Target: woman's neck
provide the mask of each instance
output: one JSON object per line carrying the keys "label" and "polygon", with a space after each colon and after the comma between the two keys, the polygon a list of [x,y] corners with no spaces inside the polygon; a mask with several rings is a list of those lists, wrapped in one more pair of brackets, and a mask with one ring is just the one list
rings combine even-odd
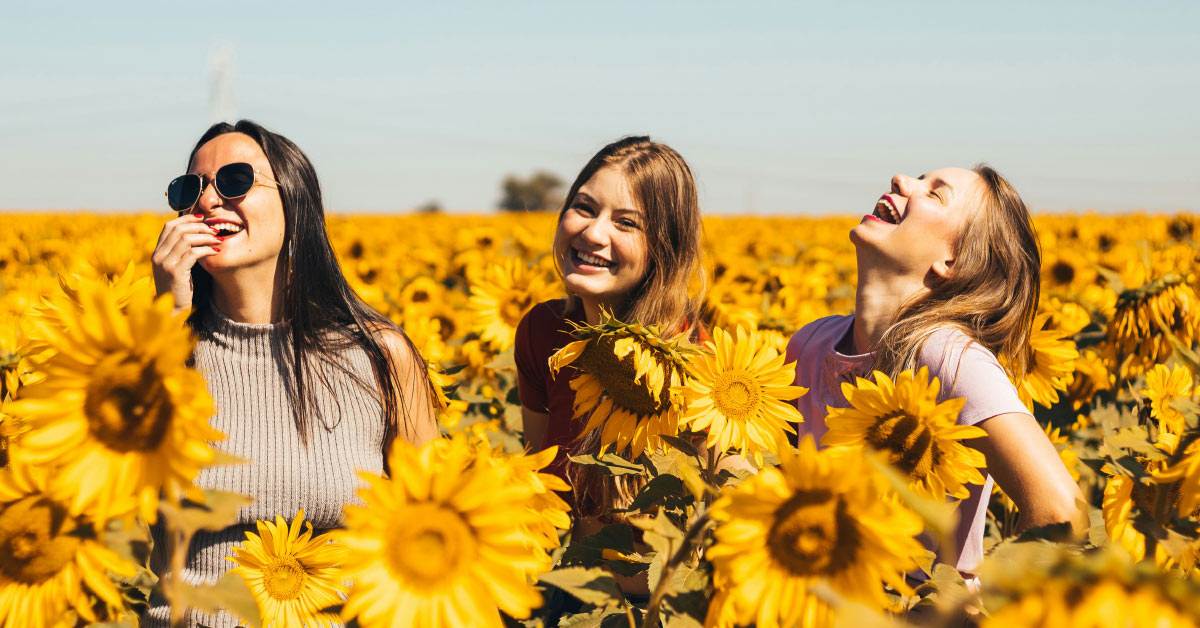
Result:
{"label": "woman's neck", "polygon": [[598,302],[590,299],[580,298],[580,302],[585,316],[586,322],[590,325],[597,325],[600,321],[600,312],[601,304]]}
{"label": "woman's neck", "polygon": [[283,319],[283,295],[284,276],[283,264],[278,264],[272,269],[256,269],[248,268],[214,276],[213,303],[220,311],[234,321],[253,324],[276,323]]}
{"label": "woman's neck", "polygon": [[923,281],[908,278],[884,271],[874,271],[865,267],[860,263],[858,271],[858,282],[856,293],[855,315],[852,336],[853,346],[848,348],[855,354],[863,354],[873,351],[888,328],[892,326],[901,307],[924,291],[928,291]]}

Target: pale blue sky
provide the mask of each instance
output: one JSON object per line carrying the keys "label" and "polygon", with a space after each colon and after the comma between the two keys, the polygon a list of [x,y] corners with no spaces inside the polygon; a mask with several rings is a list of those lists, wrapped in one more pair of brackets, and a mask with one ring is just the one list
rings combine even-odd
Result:
{"label": "pale blue sky", "polygon": [[242,2],[45,2],[4,6],[0,15],[0,209],[165,209],[164,184],[182,171],[188,150],[209,123],[209,57],[221,41],[232,48],[235,111],[294,139],[316,163],[330,211],[405,211],[433,198],[452,210],[491,210],[503,175],[547,168],[570,180],[598,147],[624,134],[646,133],[677,148],[694,167],[705,212],[856,213],[868,211],[893,174],[987,161],[1009,177],[1036,210],[1200,210],[1200,2],[929,3],[572,2],[369,4]]}

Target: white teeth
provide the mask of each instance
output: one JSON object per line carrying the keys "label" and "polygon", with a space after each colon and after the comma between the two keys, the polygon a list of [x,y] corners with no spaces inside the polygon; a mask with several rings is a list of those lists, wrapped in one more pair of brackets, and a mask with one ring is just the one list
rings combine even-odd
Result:
{"label": "white teeth", "polygon": [[886,221],[896,224],[900,223],[900,216],[898,212],[887,199],[880,199],[875,208],[874,214],[878,217]]}
{"label": "white teeth", "polygon": [[612,263],[600,258],[582,251],[576,250],[577,256],[584,262],[590,265],[604,267],[608,267]]}
{"label": "white teeth", "polygon": [[217,223],[212,226],[220,231],[223,231],[231,233],[237,233],[243,231],[243,226],[232,223]]}

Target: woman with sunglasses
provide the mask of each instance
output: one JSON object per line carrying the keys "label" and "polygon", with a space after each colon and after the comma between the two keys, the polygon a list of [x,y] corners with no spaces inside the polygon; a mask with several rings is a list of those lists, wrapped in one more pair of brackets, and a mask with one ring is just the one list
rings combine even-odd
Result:
{"label": "woman with sunglasses", "polygon": [[[430,387],[422,359],[410,341],[391,321],[362,302],[345,281],[326,233],[321,193],[313,165],[295,143],[244,119],[235,125],[217,123],[202,136],[188,158],[188,173],[173,180],[166,190],[170,207],[181,215],[165,225],[152,256],[157,293],[172,293],[177,309],[192,309],[188,321],[198,337],[193,363],[205,376],[217,410],[210,423],[227,436],[214,446],[247,462],[202,470],[196,485],[249,495],[255,501],[239,513],[238,524],[216,533],[198,532],[189,549],[183,578],[191,584],[213,584],[234,565],[226,559],[259,519],[292,518],[301,508],[318,532],[341,524],[343,504],[356,500],[357,470],[385,472],[386,451],[396,437],[419,445],[438,436]],[[145,620],[149,626],[167,626],[170,611],[164,599],[154,598]],[[238,621],[226,613],[204,616],[193,612],[189,625],[235,626]],[[156,546],[151,567],[166,566],[166,539],[161,524],[153,528]]]}

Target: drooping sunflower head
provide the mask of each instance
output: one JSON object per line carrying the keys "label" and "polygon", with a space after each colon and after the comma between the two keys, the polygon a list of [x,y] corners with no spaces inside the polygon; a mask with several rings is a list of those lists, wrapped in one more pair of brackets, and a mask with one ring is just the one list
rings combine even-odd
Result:
{"label": "drooping sunflower head", "polygon": [[754,459],[761,468],[763,461],[763,452],[778,453],[787,443],[787,434],[796,432],[789,424],[800,422],[803,418],[797,409],[787,402],[804,394],[806,389],[790,385],[794,378],[793,364],[784,364],[784,358],[761,334],[738,326],[736,340],[725,330],[718,328],[713,331],[713,340],[707,344],[708,352],[694,356],[689,362],[691,375],[684,386],[677,388],[687,403],[680,423],[693,430],[707,433],[707,445],[723,452],[734,449]]}
{"label": "drooping sunflower head", "polygon": [[1172,337],[1187,348],[1200,336],[1200,304],[1194,291],[1179,274],[1169,274],[1148,282],[1137,288],[1124,291],[1119,296],[1107,329],[1107,338],[1112,350],[1120,358],[1124,375],[1134,376],[1166,360],[1173,353]]}
{"label": "drooping sunflower head", "polygon": [[826,418],[828,431],[821,442],[827,446],[867,447],[885,453],[890,463],[908,477],[914,489],[939,499],[949,495],[960,499],[968,496],[967,484],[983,484],[984,478],[978,469],[986,465],[982,453],[962,444],[962,440],[987,435],[979,427],[956,425],[957,416],[963,405],[962,398],[937,402],[940,384],[937,378],[930,381],[927,367],[914,372],[906,369],[894,382],[884,373],[876,371],[873,382],[858,377],[857,384],[843,383],[842,391],[850,408],[830,408]]}
{"label": "drooping sunflower head", "polygon": [[625,324],[603,311],[598,325],[576,325],[572,334],[577,340],[568,344],[550,358],[551,372],[556,375],[569,364],[578,372],[570,382],[575,394],[575,417],[590,415],[580,438],[601,429],[600,444],[603,449],[613,446],[619,451],[629,448],[634,459],[645,450],[661,447],[661,434],[674,435],[678,430],[679,414],[683,406],[682,396],[677,387],[687,380],[687,357],[696,353],[681,336],[665,337],[657,326],[644,326],[637,323]]}
{"label": "drooping sunflower head", "polygon": [[71,490],[65,483],[51,481],[49,468],[18,465],[0,471],[0,626],[55,626],[70,609],[89,622],[106,621],[105,614],[112,617],[125,610],[120,594],[107,572],[129,577],[135,574],[136,567],[120,558],[96,539],[94,523],[85,517],[69,514],[65,497]]}
{"label": "drooping sunflower head", "polygon": [[546,501],[538,501],[539,484],[532,479],[538,463],[546,461],[516,461],[500,457],[486,444],[457,433],[453,438],[436,440],[419,448],[398,441],[390,454],[389,464],[394,480],[363,473],[369,487],[359,491],[365,506],[346,506],[346,530],[335,533],[347,549],[345,574],[355,581],[344,608],[343,618],[356,617],[362,626],[503,626],[498,609],[515,618],[524,618],[543,601],[532,583],[536,576],[550,569],[552,562],[546,550],[558,544],[557,534],[550,540],[545,533]]}
{"label": "drooping sunflower head", "polygon": [[839,448],[817,451],[811,438],[804,439],[797,452],[782,452],[779,468],[769,468],[725,493],[713,506],[712,516],[718,523],[713,546],[708,554],[714,565],[714,583],[718,590],[719,614],[736,618],[736,624],[800,626],[805,617],[827,617],[830,611],[809,590],[810,586],[824,580],[839,594],[881,609],[889,605],[883,587],[885,583],[900,591],[907,591],[903,574],[916,566],[913,558],[923,551],[915,537],[921,530],[921,521],[890,494],[884,477],[865,461],[862,450]]}
{"label": "drooping sunflower head", "polygon": [[202,375],[186,366],[194,341],[181,318],[173,315],[169,297],[155,301],[132,299],[121,310],[120,296],[95,283],[84,283],[65,308],[79,308],[78,315],[60,310],[36,320],[37,337],[49,350],[40,366],[47,378],[24,387],[21,398],[5,408],[28,422],[29,428],[14,446],[13,455],[33,464],[61,464],[63,477],[79,486],[71,510],[77,513],[90,506],[100,520],[135,509],[148,521],[155,521],[159,494],[164,490],[169,500],[185,492],[194,499],[204,498],[191,482],[201,467],[215,459],[208,442],[222,438],[207,422],[214,409]]}

